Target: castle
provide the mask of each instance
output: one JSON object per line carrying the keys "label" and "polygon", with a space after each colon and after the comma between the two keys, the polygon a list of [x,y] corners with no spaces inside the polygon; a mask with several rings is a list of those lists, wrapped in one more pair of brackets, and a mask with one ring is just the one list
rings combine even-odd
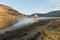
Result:
{"label": "castle", "polygon": [[38,16],[36,12],[33,17],[34,18],[38,18]]}

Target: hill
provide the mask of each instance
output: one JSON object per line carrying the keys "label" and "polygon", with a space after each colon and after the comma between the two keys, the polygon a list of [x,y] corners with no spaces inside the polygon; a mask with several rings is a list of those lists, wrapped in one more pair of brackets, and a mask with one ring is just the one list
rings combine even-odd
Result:
{"label": "hill", "polygon": [[33,15],[37,14],[38,17],[60,17],[60,10],[56,10],[58,11],[52,11],[45,14],[40,13],[35,13],[29,16],[35,16]]}
{"label": "hill", "polygon": [[1,4],[0,5],[0,29],[4,28],[9,27],[16,23],[17,19],[16,21],[16,18],[24,18],[28,17],[28,16],[21,13],[20,13],[14,9],[12,7]]}
{"label": "hill", "polygon": [[60,17],[60,10],[56,10],[58,11],[53,11],[49,12],[44,16],[48,17]]}
{"label": "hill", "polygon": [[17,17],[19,17],[23,18],[28,17],[28,16],[21,13],[20,13],[14,9],[12,7],[1,4],[0,5],[0,14],[4,15],[2,14],[7,15],[9,15]]}
{"label": "hill", "polygon": [[43,17],[47,14],[45,14],[35,13],[29,16],[35,16],[35,14],[37,14],[38,17]]}

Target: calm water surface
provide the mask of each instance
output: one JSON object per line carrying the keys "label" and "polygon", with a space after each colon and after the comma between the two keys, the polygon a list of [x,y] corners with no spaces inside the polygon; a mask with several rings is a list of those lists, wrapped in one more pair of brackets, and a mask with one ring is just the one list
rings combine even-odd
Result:
{"label": "calm water surface", "polygon": [[48,19],[52,19],[57,18],[59,17],[42,17],[40,18],[20,18],[16,19],[19,21],[17,23],[12,26],[12,27],[0,30],[0,34],[2,34],[8,31],[14,30],[24,26],[26,26],[33,23],[38,21],[39,20]]}

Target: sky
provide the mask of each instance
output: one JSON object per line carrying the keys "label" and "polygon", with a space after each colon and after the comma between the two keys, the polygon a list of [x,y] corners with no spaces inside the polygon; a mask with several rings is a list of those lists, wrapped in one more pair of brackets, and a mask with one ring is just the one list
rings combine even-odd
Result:
{"label": "sky", "polygon": [[60,0],[0,0],[0,4],[2,4],[10,6],[14,9],[20,12],[21,13],[28,15],[30,15],[34,13],[39,13],[44,14],[51,11],[60,10]]}

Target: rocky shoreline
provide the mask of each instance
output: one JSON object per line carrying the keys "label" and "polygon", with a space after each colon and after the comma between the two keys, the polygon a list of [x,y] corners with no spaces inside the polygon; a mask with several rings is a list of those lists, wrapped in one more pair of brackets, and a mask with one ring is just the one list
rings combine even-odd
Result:
{"label": "rocky shoreline", "polygon": [[[0,40],[48,40],[51,39],[51,40],[57,40],[60,39],[60,38],[59,38],[60,36],[59,36],[60,35],[60,30],[59,27],[60,25],[59,24],[60,24],[60,21],[59,21],[59,24],[56,24],[58,21],[57,20],[60,20],[58,19],[56,20],[56,19],[52,20],[49,19],[49,20],[41,20],[42,21],[37,22],[27,26],[25,26],[13,31],[11,31],[4,34],[3,35],[0,35]],[[51,25],[48,25],[48,27],[46,27],[47,24],[51,23]],[[51,22],[52,22],[52,23]]]}

